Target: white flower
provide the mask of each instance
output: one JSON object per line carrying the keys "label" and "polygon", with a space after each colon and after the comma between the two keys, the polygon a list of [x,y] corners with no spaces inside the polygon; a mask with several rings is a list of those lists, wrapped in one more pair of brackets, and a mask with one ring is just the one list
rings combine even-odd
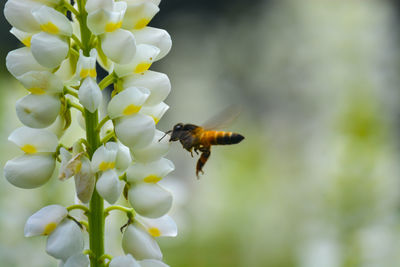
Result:
{"label": "white flower", "polygon": [[79,89],[79,101],[86,109],[92,113],[96,111],[100,105],[102,100],[102,94],[100,89],[98,85],[93,78],[89,77],[83,81]]}
{"label": "white flower", "polygon": [[109,144],[113,142],[109,142],[105,145],[101,146],[97,148],[92,157],[92,167],[94,171],[106,171],[110,169],[114,169],[116,164],[116,159],[118,151],[118,147],[116,147],[116,146]]}
{"label": "white flower", "polygon": [[128,116],[137,113],[141,108],[150,94],[150,92],[148,89],[141,87],[140,88],[134,87],[129,87],[113,97],[109,103],[107,109],[109,117],[113,119],[124,116]]}
{"label": "white flower", "polygon": [[62,206],[58,205],[50,205],[45,207],[44,207],[29,217],[25,225],[24,232],[25,237],[28,237],[40,235],[49,235],[66,216],[67,216],[68,212],[66,208]]}
{"label": "white flower", "polygon": [[152,259],[148,259],[140,261],[139,262],[141,267],[168,267],[170,266],[166,264],[161,261]]}
{"label": "white flower", "polygon": [[155,131],[155,124],[153,119],[149,116],[141,114],[133,114],[135,115],[126,116],[115,120],[114,124],[115,126],[115,132],[118,138],[123,144],[127,146],[131,149],[136,148],[141,148],[146,146],[150,144],[153,139]]}
{"label": "white flower", "polygon": [[160,52],[157,56],[155,60],[159,60],[168,54],[168,53],[171,49],[172,45],[172,41],[170,36],[166,30],[150,27],[146,27],[140,30],[133,30],[132,33],[134,34],[136,41],[137,44],[146,44],[154,46],[159,48]]}
{"label": "white flower", "polygon": [[69,50],[69,45],[67,39],[64,37],[51,34],[44,32],[36,34],[32,37],[31,42],[31,48],[32,54],[38,63],[45,67],[50,68],[54,68],[59,66],[63,60],[67,57]]}
{"label": "white flower", "polygon": [[82,232],[76,222],[67,219],[57,226],[57,227],[49,236],[47,240],[46,248],[46,252],[53,257],[65,261],[70,257],[75,254],[82,252],[84,247],[84,241]]}
{"label": "white flower", "polygon": [[159,11],[158,4],[154,4],[153,2],[149,1],[144,1],[126,0],[127,4],[126,14],[123,21],[123,28],[130,30],[133,29],[140,29],[144,28]]}
{"label": "white flower", "polygon": [[124,77],[123,82],[123,88],[134,87],[144,87],[150,90],[150,95],[147,100],[145,104],[148,105],[154,105],[158,104],[166,99],[166,98],[170,92],[171,88],[171,84],[168,76],[162,73],[151,71],[150,70],[141,74],[137,74],[131,75]]}
{"label": "white flower", "polygon": [[32,128],[42,128],[50,126],[56,119],[59,113],[61,107],[61,103],[58,97],[56,96],[44,94],[42,95],[30,94],[16,101],[16,112],[19,119],[23,124]]}
{"label": "white flower", "polygon": [[52,73],[48,71],[30,71],[18,77],[18,79],[28,91],[34,94],[57,93],[61,93],[63,90],[63,84],[59,77]]}
{"label": "white flower", "polygon": [[34,10],[32,14],[36,20],[39,24],[41,30],[50,34],[62,35],[67,36],[72,36],[72,26],[69,20],[61,13],[52,8],[45,5],[42,5],[41,7]]}
{"label": "white flower", "polygon": [[4,177],[12,184],[17,187],[24,188],[35,188],[40,186],[47,182],[51,177],[54,171],[55,167],[55,159],[53,153],[42,153],[38,154],[26,154],[13,159],[8,161],[7,162],[4,167]]}
{"label": "white flower", "polygon": [[137,261],[129,254],[126,254],[128,255],[114,257],[111,261],[109,265],[109,267],[141,267]]}
{"label": "white flower", "polygon": [[87,24],[89,29],[96,35],[100,35],[107,32],[112,32],[120,28],[122,24],[122,20],[124,16],[126,8],[126,2],[117,2],[112,5],[111,9],[107,4],[107,7],[94,10],[89,9],[88,11]]}
{"label": "white flower", "polygon": [[160,52],[160,49],[154,46],[144,44],[136,45],[136,53],[132,60],[128,63],[123,65],[121,64],[115,64],[115,68],[114,70],[118,77],[123,77],[132,74],[144,73],[149,69],[151,65],[155,60],[155,59]]}
{"label": "white flower", "polygon": [[117,201],[122,192],[123,188],[123,183],[119,179],[118,175],[117,174],[114,170],[110,170],[103,172],[97,181],[96,185],[96,189],[97,191],[108,203],[113,204]]}
{"label": "white flower", "polygon": [[168,215],[165,215],[159,218],[152,219],[136,215],[135,218],[144,228],[151,236],[156,237],[164,236],[173,237],[177,236],[177,226],[173,219]]}
{"label": "white flower", "polygon": [[162,102],[158,104],[153,106],[144,106],[140,111],[140,113],[150,116],[154,119],[156,125],[162,117],[169,108],[169,106],[163,102]]}
{"label": "white flower", "polygon": [[128,198],[129,202],[135,210],[139,214],[146,217],[153,218],[157,218],[162,216],[166,214],[170,209],[172,205],[172,197],[171,193],[159,185],[155,183],[139,183],[131,187],[128,192]]}
{"label": "white flower", "polygon": [[90,263],[87,255],[85,255],[81,253],[78,253],[71,256],[63,263],[62,267],[88,267]]}
{"label": "white flower", "polygon": [[108,10],[112,10],[114,6],[114,1],[112,0],[87,0],[85,7],[86,11],[89,13],[91,13],[97,10],[102,9]]}
{"label": "white flower", "polygon": [[140,162],[147,163],[145,162],[155,161],[166,155],[168,152],[171,144],[168,140],[168,138],[164,138],[160,140],[165,134],[161,131],[157,130],[156,129],[154,137],[150,144],[142,148],[135,148],[132,152],[135,161]]}
{"label": "white flower", "polygon": [[22,75],[30,71],[38,71],[49,70],[38,63],[32,54],[30,48],[26,47],[23,47],[9,52],[6,58],[6,66],[8,70],[13,76],[17,78]]}
{"label": "white flower", "polygon": [[102,35],[101,42],[101,46],[104,53],[110,60],[119,64],[127,64],[132,60],[135,55],[136,51],[136,43],[134,35],[130,32],[126,30],[120,29],[115,29],[117,30]]}
{"label": "white flower", "polygon": [[141,163],[137,162],[132,165],[127,169],[126,173],[127,177],[127,181],[131,183],[138,183],[142,182],[149,183],[155,183],[159,181],[164,177],[168,175],[170,172],[174,170],[174,164],[169,160],[165,158],[160,158],[162,159],[156,161],[145,163]]}
{"label": "white flower", "polygon": [[9,31],[19,40],[19,41],[25,45],[25,46],[30,47],[31,41],[31,39],[33,35],[32,33],[25,32],[18,29],[14,27]]}
{"label": "white flower", "polygon": [[131,223],[125,230],[123,234],[122,242],[122,246],[126,254],[130,254],[137,259],[141,260],[144,259],[153,259],[162,260],[162,254],[159,247],[157,243],[147,232]]}
{"label": "white flower", "polygon": [[28,32],[36,32],[41,30],[39,25],[32,14],[32,10],[41,6],[42,4],[29,0],[10,0],[5,3],[4,9],[4,13],[5,17],[10,24],[15,27],[23,31]]}
{"label": "white flower", "polygon": [[28,154],[34,154],[40,152],[55,152],[57,148],[58,144],[58,140],[55,134],[47,130],[41,129],[35,129],[27,127],[21,127],[14,130],[10,135],[8,140],[14,143],[19,146],[22,151]]}

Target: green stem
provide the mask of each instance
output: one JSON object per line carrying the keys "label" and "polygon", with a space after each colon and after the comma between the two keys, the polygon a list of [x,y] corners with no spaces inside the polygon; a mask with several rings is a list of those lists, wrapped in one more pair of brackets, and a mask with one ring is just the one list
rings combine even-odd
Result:
{"label": "green stem", "polygon": [[69,2],[69,0],[67,1],[68,0],[64,0],[63,4],[65,8],[75,15],[77,17],[79,17],[79,13]]}
{"label": "green stem", "polygon": [[106,122],[110,120],[109,116],[108,115],[104,117],[99,123],[96,130],[97,130],[99,133],[102,127],[103,127]]}
{"label": "green stem", "polygon": [[[72,34],[72,36],[71,37],[80,48],[83,48],[83,46],[79,39],[76,35]],[[79,53],[78,54],[79,56]]]}
{"label": "green stem", "polygon": [[82,106],[69,100],[67,102],[69,107],[72,107],[82,112],[83,114],[84,112],[84,110]]}
{"label": "green stem", "polygon": [[115,210],[119,210],[124,212],[134,217],[135,213],[134,209],[132,208],[128,208],[123,206],[117,205],[112,205],[114,206],[110,206],[105,209],[104,212],[105,217],[108,216],[110,211]]}
{"label": "green stem", "polygon": [[73,89],[66,86],[64,86],[64,94],[69,94],[77,98],[79,98],[78,93]]}
{"label": "green stem", "polygon": [[114,72],[112,73],[111,73],[104,78],[99,84],[100,89],[102,90],[104,89],[111,84],[115,82],[116,76]]}
{"label": "green stem", "polygon": [[[90,259],[90,267],[100,267],[105,265],[99,260],[104,253],[104,212],[103,214],[104,206],[104,199],[94,190],[89,206],[90,213],[88,214],[89,232],[89,244],[91,252]],[[88,144],[87,151],[90,158],[91,159],[94,152],[100,145],[100,137],[98,131],[96,131],[98,123],[98,110],[92,113],[85,109],[84,115],[86,126],[86,137]],[[86,0],[77,0],[80,22],[81,41],[84,55],[89,56],[91,47],[90,45],[91,33],[87,26],[87,13],[85,9]]]}
{"label": "green stem", "polygon": [[90,212],[89,210],[86,206],[77,204],[76,205],[72,205],[68,207],[67,206],[67,210],[68,212],[75,209],[80,209],[84,211],[85,213],[89,213]]}
{"label": "green stem", "polygon": [[115,135],[114,131],[112,131],[106,135],[101,139],[100,143],[103,144],[107,143],[111,138],[115,136]]}

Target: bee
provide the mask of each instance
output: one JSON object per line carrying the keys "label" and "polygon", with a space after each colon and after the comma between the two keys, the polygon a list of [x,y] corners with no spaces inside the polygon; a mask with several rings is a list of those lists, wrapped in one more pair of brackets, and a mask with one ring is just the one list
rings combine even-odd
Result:
{"label": "bee", "polygon": [[193,149],[196,154],[201,153],[196,166],[196,175],[199,179],[199,173],[205,174],[202,169],[209,158],[211,153],[211,146],[216,145],[227,145],[240,143],[245,138],[240,134],[232,132],[214,130],[231,123],[238,113],[229,108],[222,112],[217,116],[214,117],[202,126],[198,126],[194,124],[185,123],[179,123],[175,124],[172,130],[167,131],[163,137],[158,141],[160,141],[168,134],[172,133],[168,142],[178,141],[182,144],[183,148],[190,152],[193,158]]}

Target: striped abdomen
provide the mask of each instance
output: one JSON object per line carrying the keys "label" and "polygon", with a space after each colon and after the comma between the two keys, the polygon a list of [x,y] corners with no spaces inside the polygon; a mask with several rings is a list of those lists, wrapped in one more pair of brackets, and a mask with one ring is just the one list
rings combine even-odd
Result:
{"label": "striped abdomen", "polygon": [[245,138],[241,135],[236,133],[231,132],[217,131],[204,131],[201,137],[201,143],[205,145],[209,144],[210,145],[221,145],[236,144],[243,140]]}

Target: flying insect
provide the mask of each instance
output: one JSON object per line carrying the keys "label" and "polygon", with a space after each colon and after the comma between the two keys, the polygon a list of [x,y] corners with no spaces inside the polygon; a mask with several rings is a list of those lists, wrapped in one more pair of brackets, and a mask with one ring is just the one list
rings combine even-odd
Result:
{"label": "flying insect", "polygon": [[193,151],[197,154],[201,153],[200,157],[197,162],[196,169],[196,175],[199,179],[199,173],[204,173],[202,169],[210,156],[211,150],[211,146],[216,145],[227,145],[240,143],[245,138],[240,134],[232,132],[214,130],[227,125],[239,114],[230,108],[210,120],[202,126],[198,126],[193,124],[189,124],[179,123],[175,124],[172,130],[167,131],[163,137],[159,141],[164,138],[168,134],[172,133],[168,142],[176,141],[180,141],[184,149],[188,150],[193,158]]}

